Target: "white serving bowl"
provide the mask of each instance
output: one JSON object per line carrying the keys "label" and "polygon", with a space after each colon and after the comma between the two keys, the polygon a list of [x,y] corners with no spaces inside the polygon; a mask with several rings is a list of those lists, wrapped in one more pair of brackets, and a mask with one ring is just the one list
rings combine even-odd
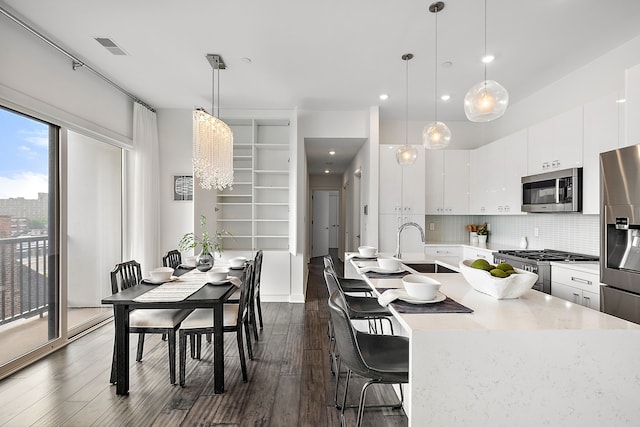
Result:
{"label": "white serving bowl", "polygon": [[230,267],[234,268],[238,268],[243,267],[246,261],[246,258],[244,257],[234,257],[236,258],[231,258],[229,261]]}
{"label": "white serving bowl", "polygon": [[470,267],[474,260],[468,259],[459,262],[460,271],[468,283],[476,290],[489,295],[497,299],[511,299],[518,298],[531,288],[535,284],[538,279],[538,274],[515,268],[517,274],[513,274],[505,278],[494,277],[487,271]]}
{"label": "white serving bowl", "polygon": [[168,281],[171,277],[175,269],[168,267],[158,267],[160,268],[151,269],[149,272],[151,280],[155,282]]}
{"label": "white serving bowl", "polygon": [[184,263],[186,266],[195,267],[197,258],[196,256],[187,256],[185,257],[184,258]]}
{"label": "white serving bowl", "polygon": [[206,272],[207,280],[211,282],[218,282],[226,279],[229,272],[229,269],[226,267],[212,267],[211,269]]}
{"label": "white serving bowl", "polygon": [[397,271],[401,268],[401,263],[398,259],[394,258],[378,258],[377,262],[380,268],[390,271]]}
{"label": "white serving bowl", "polygon": [[364,257],[371,257],[375,256],[377,249],[376,247],[368,246],[360,246],[358,249],[360,255]]}
{"label": "white serving bowl", "polygon": [[425,301],[430,301],[435,298],[440,287],[441,283],[434,279],[425,275],[413,274],[408,274],[401,279],[405,290],[410,297]]}

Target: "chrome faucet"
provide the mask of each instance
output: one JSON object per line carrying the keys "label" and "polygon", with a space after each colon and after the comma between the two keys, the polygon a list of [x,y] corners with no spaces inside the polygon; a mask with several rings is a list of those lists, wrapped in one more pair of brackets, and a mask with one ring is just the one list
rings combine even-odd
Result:
{"label": "chrome faucet", "polygon": [[425,236],[424,231],[420,225],[414,222],[408,222],[403,224],[397,229],[396,249],[394,257],[401,260],[401,233],[407,226],[412,226],[418,229],[420,233],[422,242],[425,243]]}

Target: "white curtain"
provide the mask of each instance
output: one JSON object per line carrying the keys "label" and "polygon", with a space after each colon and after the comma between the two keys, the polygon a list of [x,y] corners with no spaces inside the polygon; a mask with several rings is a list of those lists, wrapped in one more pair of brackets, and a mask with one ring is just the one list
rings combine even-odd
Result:
{"label": "white curtain", "polygon": [[156,113],[136,102],[134,106],[133,140],[134,150],[133,173],[133,193],[129,199],[129,229],[131,240],[131,258],[137,260],[142,266],[143,276],[147,276],[147,272],[151,269],[161,265],[161,256],[159,248],[160,237],[160,181],[158,131]]}

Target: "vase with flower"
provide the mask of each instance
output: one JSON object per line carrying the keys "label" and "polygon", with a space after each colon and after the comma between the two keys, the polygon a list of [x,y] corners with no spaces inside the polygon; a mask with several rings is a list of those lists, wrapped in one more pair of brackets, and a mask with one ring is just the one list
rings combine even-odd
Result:
{"label": "vase with flower", "polygon": [[200,271],[208,271],[213,267],[215,260],[215,252],[221,255],[223,250],[222,247],[222,236],[231,234],[224,230],[220,231],[216,230],[214,236],[211,236],[206,228],[206,216],[201,215],[200,220],[201,229],[203,230],[201,236],[197,236],[194,232],[186,233],[180,240],[178,244],[178,250],[183,251],[191,249],[196,249],[199,245],[202,249],[196,258],[196,268]]}

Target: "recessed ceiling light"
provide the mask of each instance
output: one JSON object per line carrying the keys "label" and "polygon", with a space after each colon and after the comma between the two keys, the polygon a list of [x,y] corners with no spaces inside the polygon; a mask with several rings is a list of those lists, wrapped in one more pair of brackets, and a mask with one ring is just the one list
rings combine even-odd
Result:
{"label": "recessed ceiling light", "polygon": [[622,98],[615,101],[618,103],[625,103],[626,101],[626,99],[624,98]]}
{"label": "recessed ceiling light", "polygon": [[332,156],[336,154],[336,152],[332,150],[328,152],[330,153],[329,154]]}
{"label": "recessed ceiling light", "polygon": [[325,174],[329,174],[330,172],[330,170],[325,170],[324,172]]}
{"label": "recessed ceiling light", "polygon": [[388,94],[381,94],[380,96],[379,94],[379,99],[382,100],[386,100],[390,97],[389,96]]}
{"label": "recessed ceiling light", "polygon": [[241,60],[246,63],[249,64],[253,63],[252,62],[251,58],[245,57],[244,56]]}
{"label": "recessed ceiling light", "polygon": [[451,61],[445,61],[440,65],[444,68],[450,68],[453,64],[453,62]]}
{"label": "recessed ceiling light", "polygon": [[490,54],[486,54],[482,59],[482,62],[486,64],[491,63],[495,58],[495,56]]}
{"label": "recessed ceiling light", "polygon": [[451,96],[448,94],[444,94],[441,96],[441,100],[446,101],[450,100]]}

